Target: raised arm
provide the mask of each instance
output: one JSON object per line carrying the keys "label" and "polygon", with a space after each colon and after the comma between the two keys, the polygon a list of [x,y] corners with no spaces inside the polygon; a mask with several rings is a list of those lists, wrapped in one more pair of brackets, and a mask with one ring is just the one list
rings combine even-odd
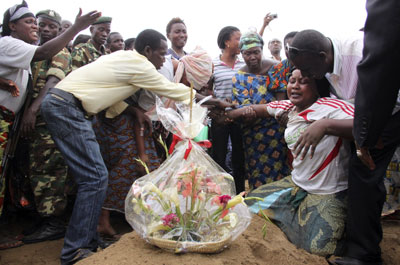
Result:
{"label": "raised arm", "polygon": [[268,12],[264,18],[263,20],[263,24],[261,28],[260,29],[259,33],[262,37],[263,35],[263,34],[265,30],[265,29],[274,18],[275,17],[272,17],[270,12]]}
{"label": "raised arm", "polygon": [[62,34],[51,40],[45,43],[37,48],[32,61],[39,61],[52,58],[55,55],[67,45],[74,37],[77,34],[81,31],[87,28],[97,20],[101,15],[101,13],[96,11],[92,11],[82,16],[82,10],[79,8],[79,12],[75,20],[75,23],[66,31]]}

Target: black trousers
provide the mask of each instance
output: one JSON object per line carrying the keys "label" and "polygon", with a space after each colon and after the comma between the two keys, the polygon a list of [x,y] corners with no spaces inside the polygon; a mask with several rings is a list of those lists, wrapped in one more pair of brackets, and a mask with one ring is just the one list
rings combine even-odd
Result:
{"label": "black trousers", "polygon": [[400,144],[400,112],[397,112],[387,124],[381,136],[384,147],[383,149],[374,148],[369,151],[376,165],[376,169],[372,171],[367,168],[356,155],[355,146],[352,147],[352,153],[349,171],[348,206],[348,214],[346,234],[347,240],[347,256],[368,262],[376,262],[381,261],[381,251],[379,245],[382,239],[381,214],[383,205],[385,201],[386,192],[383,180],[388,166],[398,145]]}
{"label": "black trousers", "polygon": [[236,192],[239,193],[245,190],[245,175],[244,156],[244,152],[242,138],[242,132],[240,126],[235,124],[224,125],[220,125],[212,123],[211,129],[212,145],[212,157],[223,169],[227,171],[226,159],[229,136],[231,137],[232,147],[232,165],[233,175],[235,182]]}

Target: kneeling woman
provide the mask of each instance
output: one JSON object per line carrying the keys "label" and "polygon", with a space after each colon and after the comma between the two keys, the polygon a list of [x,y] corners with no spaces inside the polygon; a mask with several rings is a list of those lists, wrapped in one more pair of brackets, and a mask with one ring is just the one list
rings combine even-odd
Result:
{"label": "kneeling woman", "polygon": [[[352,139],[353,113],[353,106],[345,101],[329,98],[320,98],[315,81],[310,78],[302,76],[300,70],[294,70],[289,80],[287,91],[289,100],[277,101],[262,105],[251,105],[243,109],[234,110],[228,113],[229,117],[235,119],[254,117],[276,117],[283,112],[288,112],[288,121],[285,133],[285,139],[290,150],[295,154],[299,154],[299,147],[303,150],[293,161],[292,175],[279,181],[264,185],[252,191],[248,196],[264,198],[262,202],[249,201],[250,208],[255,214],[261,210],[281,228],[291,242],[297,246],[306,250],[311,253],[326,256],[332,254],[340,255],[343,250],[343,238],[346,212],[348,164],[349,160],[349,144],[348,140]],[[311,133],[318,144],[310,147],[310,155],[306,155],[308,148],[308,144],[297,144],[300,139]]]}

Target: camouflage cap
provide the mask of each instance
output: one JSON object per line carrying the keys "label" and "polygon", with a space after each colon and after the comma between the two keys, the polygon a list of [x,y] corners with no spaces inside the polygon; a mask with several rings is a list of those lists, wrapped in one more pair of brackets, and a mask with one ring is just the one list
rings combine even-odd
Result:
{"label": "camouflage cap", "polygon": [[93,25],[106,23],[110,23],[112,22],[112,18],[111,17],[101,16],[101,17],[97,19],[98,20],[91,25]]}
{"label": "camouflage cap", "polygon": [[48,10],[43,10],[38,12],[36,15],[37,18],[42,17],[49,19],[61,25],[62,18],[61,17],[58,13],[53,10],[47,9]]}

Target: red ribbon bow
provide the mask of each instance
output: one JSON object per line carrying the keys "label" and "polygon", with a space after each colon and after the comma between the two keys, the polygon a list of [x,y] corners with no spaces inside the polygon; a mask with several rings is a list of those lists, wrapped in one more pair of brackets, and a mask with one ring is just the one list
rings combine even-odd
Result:
{"label": "red ribbon bow", "polygon": [[[183,140],[178,136],[174,134],[173,135],[173,139],[169,149],[169,154],[172,154],[173,151],[175,147],[175,145],[179,142]],[[186,160],[188,157],[192,149],[192,141],[191,138],[188,142],[188,147],[185,152],[184,159]],[[212,145],[210,141],[209,140],[205,140],[203,141],[195,142],[199,145],[203,147],[210,148]]]}

